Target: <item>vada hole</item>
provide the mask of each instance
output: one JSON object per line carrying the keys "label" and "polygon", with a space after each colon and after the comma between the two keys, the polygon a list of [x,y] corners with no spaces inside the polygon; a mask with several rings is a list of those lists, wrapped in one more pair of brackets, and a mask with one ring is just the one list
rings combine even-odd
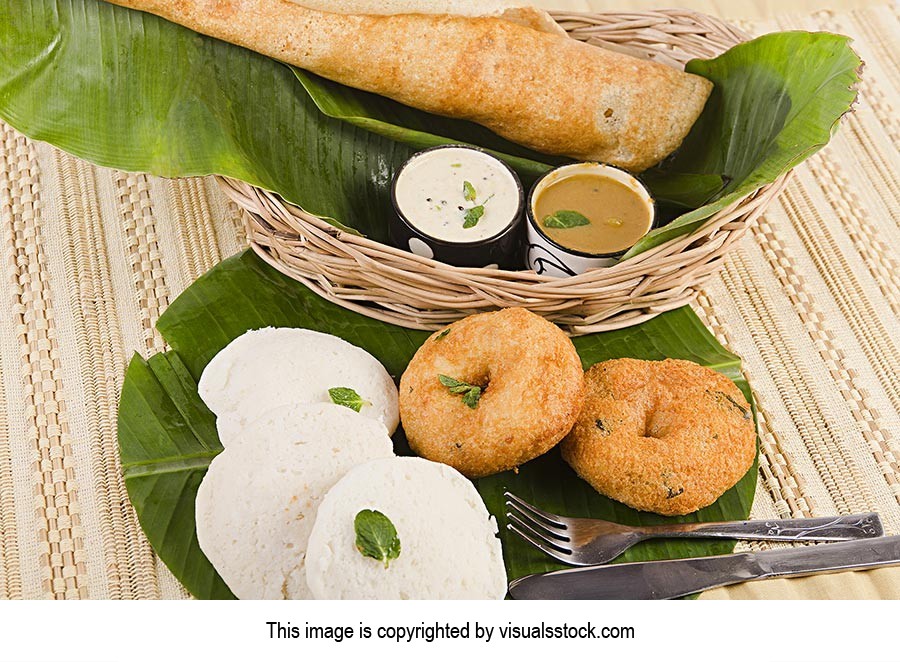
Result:
{"label": "vada hole", "polygon": [[652,412],[648,410],[645,415],[643,425],[643,429],[641,436],[648,438],[660,438],[660,434],[659,427]]}
{"label": "vada hole", "polygon": [[491,379],[489,373],[484,375],[480,375],[475,378],[470,382],[472,385],[479,386],[482,391],[482,395],[486,392],[490,385]]}

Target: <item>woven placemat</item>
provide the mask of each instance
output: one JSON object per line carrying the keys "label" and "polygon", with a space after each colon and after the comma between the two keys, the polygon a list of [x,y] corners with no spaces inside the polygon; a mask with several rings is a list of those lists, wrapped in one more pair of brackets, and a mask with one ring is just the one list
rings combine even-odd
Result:
{"label": "woven placemat", "polygon": [[[188,597],[151,550],[141,532],[120,478],[115,435],[117,401],[127,360],[135,350],[146,356],[165,348],[153,325],[170,301],[204,271],[245,245],[238,212],[209,179],[167,180],[97,168],[20,135],[0,123],[0,293],[0,598],[167,598]],[[761,407],[761,475],[753,513],[756,517],[822,515],[838,512],[878,510],[889,533],[900,534],[900,306],[900,37],[897,6],[883,5],[838,12],[824,11],[738,25],[752,34],[781,29],[830,30],[850,34],[867,65],[858,106],[828,148],[801,167],[783,195],[729,258],[725,270],[711,282],[694,308],[720,339],[741,356]],[[768,582],[708,594],[712,597],[869,596],[900,597],[900,573],[880,571],[816,579]],[[590,2],[543,2],[586,11]]]}

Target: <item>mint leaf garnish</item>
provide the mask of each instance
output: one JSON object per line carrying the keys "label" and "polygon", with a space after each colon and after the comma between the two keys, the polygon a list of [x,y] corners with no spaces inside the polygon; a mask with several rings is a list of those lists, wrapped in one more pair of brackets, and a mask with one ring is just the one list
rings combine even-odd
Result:
{"label": "mint leaf garnish", "polygon": [[543,218],[542,223],[545,227],[550,228],[567,229],[590,224],[590,220],[582,214],[576,211],[568,210],[560,210]]}
{"label": "mint leaf garnish", "polygon": [[359,413],[363,405],[371,405],[371,403],[365,400],[351,388],[343,387],[335,387],[328,390],[329,395],[333,403],[339,405],[347,407]]}
{"label": "mint leaf garnish", "polygon": [[439,382],[444,386],[447,387],[452,394],[459,395],[463,395],[462,400],[465,405],[473,409],[477,408],[482,392],[481,387],[464,382],[445,375],[438,375]]}
{"label": "mint leaf garnish", "polygon": [[474,386],[463,395],[462,400],[465,405],[472,409],[476,408],[479,402],[482,392],[480,387]]}
{"label": "mint leaf garnish", "polygon": [[484,204],[470,208],[465,211],[463,228],[466,229],[474,227],[484,214]]}
{"label": "mint leaf garnish", "polygon": [[362,555],[383,562],[385,569],[389,566],[390,561],[399,557],[401,549],[400,541],[395,527],[388,517],[376,510],[364,509],[355,515],[354,528],[356,535],[356,547]]}
{"label": "mint leaf garnish", "polygon": [[464,197],[466,201],[474,201],[477,196],[476,191],[473,185],[468,181],[463,181],[463,189]]}

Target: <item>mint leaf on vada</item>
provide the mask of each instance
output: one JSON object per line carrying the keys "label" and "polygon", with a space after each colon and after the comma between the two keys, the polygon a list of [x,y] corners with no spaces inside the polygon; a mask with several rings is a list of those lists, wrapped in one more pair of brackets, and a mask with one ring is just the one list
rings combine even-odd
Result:
{"label": "mint leaf on vada", "polygon": [[449,389],[452,394],[459,395],[463,395],[462,400],[465,405],[472,409],[476,408],[482,394],[481,387],[464,382],[445,375],[439,375],[438,378],[441,384]]}
{"label": "mint leaf on vada", "polygon": [[464,404],[473,409],[477,407],[482,392],[480,387],[475,386],[468,391],[464,394],[462,399]]}

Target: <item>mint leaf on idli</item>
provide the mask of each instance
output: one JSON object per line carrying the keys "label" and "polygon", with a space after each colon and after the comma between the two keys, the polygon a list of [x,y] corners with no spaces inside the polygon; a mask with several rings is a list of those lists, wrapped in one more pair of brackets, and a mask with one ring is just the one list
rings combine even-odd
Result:
{"label": "mint leaf on idli", "polygon": [[328,389],[329,396],[334,404],[350,408],[356,412],[360,412],[363,406],[367,405],[371,406],[371,403],[361,397],[356,391],[351,388],[345,387],[336,387]]}
{"label": "mint leaf on idli", "polygon": [[401,550],[401,544],[395,527],[388,517],[376,510],[365,509],[357,513],[354,522],[354,527],[356,534],[356,546],[362,555],[381,561],[387,569],[391,560],[398,558]]}

